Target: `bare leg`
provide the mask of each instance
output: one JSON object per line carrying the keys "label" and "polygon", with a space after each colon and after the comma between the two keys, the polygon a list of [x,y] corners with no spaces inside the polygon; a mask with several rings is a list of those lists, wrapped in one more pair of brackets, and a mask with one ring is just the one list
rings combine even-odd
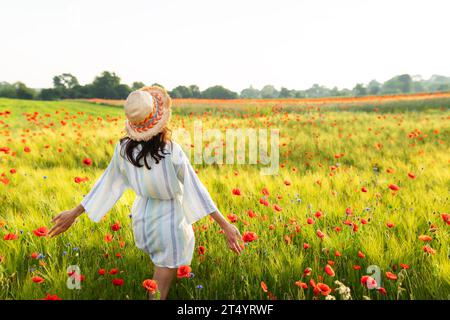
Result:
{"label": "bare leg", "polygon": [[[172,268],[162,267],[155,266],[155,270],[153,278],[157,283],[158,287],[158,289],[160,292],[160,299],[162,300],[166,300],[168,295],[171,284],[176,274],[177,270],[176,268]],[[153,296],[151,294],[150,299],[153,299]]]}

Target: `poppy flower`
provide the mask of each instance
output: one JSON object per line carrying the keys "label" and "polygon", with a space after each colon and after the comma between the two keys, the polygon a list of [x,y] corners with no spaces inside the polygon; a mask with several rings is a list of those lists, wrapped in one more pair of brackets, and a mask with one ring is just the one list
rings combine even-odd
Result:
{"label": "poppy flower", "polygon": [[83,159],[83,164],[87,165],[88,166],[92,165],[92,160],[90,158],[87,158]]}
{"label": "poppy flower", "polygon": [[358,251],[358,254],[357,254],[359,258],[363,259],[364,257],[365,259],[365,254],[360,251]]}
{"label": "poppy flower", "polygon": [[441,216],[444,221],[447,225],[450,225],[450,214],[446,213],[442,213]]}
{"label": "poppy flower", "polygon": [[33,229],[33,233],[37,236],[40,237],[46,236],[48,232],[48,229],[45,227],[39,227],[38,229],[34,230]]}
{"label": "poppy flower", "polygon": [[307,224],[311,224],[309,225],[314,224],[314,220],[313,219],[309,217],[308,219],[307,217]]}
{"label": "poppy flower", "polygon": [[373,289],[377,287],[377,283],[375,279],[369,276],[366,275],[361,278],[361,283],[369,289]]}
{"label": "poppy flower", "polygon": [[254,232],[245,232],[242,238],[245,243],[252,242],[258,239],[258,237],[256,233]]}
{"label": "poppy flower", "polygon": [[99,269],[98,272],[98,274],[102,276],[105,275],[106,271],[105,269]]}
{"label": "poppy flower", "polygon": [[284,180],[284,184],[287,186],[290,186],[291,185],[291,181],[287,180]]}
{"label": "poppy flower", "polygon": [[204,255],[206,250],[204,246],[198,246],[198,254],[203,255]]}
{"label": "poppy flower", "polygon": [[187,265],[182,265],[184,266],[180,266],[177,271],[177,277],[180,278],[189,278],[191,273],[191,267]]}
{"label": "poppy flower", "polygon": [[400,262],[400,267],[401,265],[402,269],[409,269],[410,267],[411,266],[401,263]]}
{"label": "poppy flower", "polygon": [[432,237],[431,237],[427,235],[421,235],[417,238],[419,238],[419,240],[426,242],[432,241]]}
{"label": "poppy flower", "polygon": [[395,226],[394,223],[390,222],[387,222],[386,225],[388,228],[393,228]]}
{"label": "poppy flower", "polygon": [[389,190],[390,189],[394,191],[399,191],[400,189],[400,187],[394,184],[390,184],[389,186]]}
{"label": "poppy flower", "polygon": [[269,230],[274,230],[275,229],[275,225],[271,224],[269,226]]}
{"label": "poppy flower", "polygon": [[369,191],[368,190],[366,187],[362,187],[361,190],[361,192],[365,193]]}
{"label": "poppy flower", "polygon": [[9,234],[4,235],[3,239],[8,241],[9,240],[14,240],[18,238],[18,235],[11,233],[7,233]]}
{"label": "poppy flower", "polygon": [[317,218],[320,218],[322,216],[322,212],[320,211],[316,211],[318,212],[315,212],[314,216]]}
{"label": "poppy flower", "polygon": [[260,198],[260,204],[262,204],[267,207],[268,205],[269,207],[269,202],[264,198]]}
{"label": "poppy flower", "polygon": [[379,292],[384,295],[387,295],[387,292],[385,288],[381,287],[379,289],[378,287],[378,292]]}
{"label": "poppy flower", "polygon": [[390,272],[386,272],[386,277],[391,280],[396,280],[398,278],[397,275],[394,274]]}
{"label": "poppy flower", "polygon": [[322,239],[323,239],[325,235],[322,231],[318,229],[316,232],[317,236]]}
{"label": "poppy flower", "polygon": [[106,234],[104,238],[104,241],[107,242],[111,242],[113,239],[113,235],[109,234]]}
{"label": "poppy flower", "polygon": [[124,279],[120,278],[115,278],[112,280],[112,284],[115,286],[122,286],[124,283]]}
{"label": "poppy flower", "polygon": [[249,209],[247,212],[248,216],[251,218],[253,218],[257,216],[257,215],[253,210]]}
{"label": "poppy flower", "polygon": [[295,285],[303,289],[308,289],[308,285],[305,283],[301,281],[297,281],[296,280]]}
{"label": "poppy flower", "polygon": [[143,287],[149,292],[153,294],[157,291],[158,287],[157,282],[155,280],[151,279],[147,279],[143,281]]}
{"label": "poppy flower", "polygon": [[408,175],[409,178],[414,179],[416,178],[416,175],[413,173],[409,172]]}
{"label": "poppy flower", "polygon": [[227,216],[227,217],[231,223],[234,223],[238,221],[238,216],[232,213],[228,215]]}
{"label": "poppy flower", "polygon": [[324,296],[326,296],[330,294],[331,292],[331,288],[327,285],[323,283],[317,283],[317,284],[314,289],[316,290],[317,289],[320,294]]}
{"label": "poppy flower", "polygon": [[347,207],[345,211],[347,215],[352,215],[353,213],[352,209],[349,207]]}
{"label": "poppy flower", "polygon": [[121,228],[120,224],[118,223],[120,222],[117,222],[111,225],[111,230],[117,232],[115,231],[119,231]]}
{"label": "poppy flower", "polygon": [[303,247],[305,250],[311,247],[310,246],[308,243],[304,243],[303,246]]}
{"label": "poppy flower", "polygon": [[275,211],[280,212],[282,211],[282,209],[278,204],[274,204],[274,206],[273,207]]}
{"label": "poppy flower", "polygon": [[242,195],[241,194],[241,190],[238,188],[233,188],[232,190],[232,194],[238,196]]}
{"label": "poppy flower", "polygon": [[326,274],[332,277],[336,276],[335,275],[335,273],[331,266],[328,263],[325,267],[325,269],[324,269]]}
{"label": "poppy flower", "polygon": [[45,281],[45,279],[39,276],[33,276],[32,279],[33,282],[36,283],[41,283]]}
{"label": "poppy flower", "polygon": [[13,174],[15,174],[17,172],[16,169],[12,168],[11,170],[10,168],[10,173]]}
{"label": "poppy flower", "polygon": [[62,300],[61,298],[56,295],[52,295],[47,293],[45,298],[41,299],[44,300],[52,300],[56,301],[58,300]]}
{"label": "poppy flower", "polygon": [[32,260],[33,259],[37,259],[39,257],[39,253],[35,252],[34,251],[31,255]]}
{"label": "poppy flower", "polygon": [[335,255],[336,257],[340,257],[341,255],[342,254],[338,251],[335,251]]}
{"label": "poppy flower", "polygon": [[261,281],[260,285],[263,291],[267,293],[268,292],[268,288],[265,282],[263,281]]}
{"label": "poppy flower", "polygon": [[423,247],[424,252],[434,255],[435,254],[435,250],[429,246],[427,245]]}
{"label": "poppy flower", "polygon": [[353,268],[355,270],[361,270],[361,266],[357,265],[353,265],[352,269]]}
{"label": "poppy flower", "polygon": [[114,268],[110,270],[109,273],[110,275],[114,275],[118,274],[119,270],[120,269]]}
{"label": "poppy flower", "polygon": [[28,153],[32,151],[31,150],[29,147],[25,147],[24,150],[24,152]]}
{"label": "poppy flower", "polygon": [[309,276],[311,274],[312,270],[312,268],[308,267],[304,269],[303,274],[305,276]]}
{"label": "poppy flower", "polygon": [[266,196],[269,196],[270,194],[267,188],[265,186],[262,190],[262,194]]}
{"label": "poppy flower", "polygon": [[361,224],[365,225],[366,224],[369,222],[365,219],[363,218],[360,219]]}

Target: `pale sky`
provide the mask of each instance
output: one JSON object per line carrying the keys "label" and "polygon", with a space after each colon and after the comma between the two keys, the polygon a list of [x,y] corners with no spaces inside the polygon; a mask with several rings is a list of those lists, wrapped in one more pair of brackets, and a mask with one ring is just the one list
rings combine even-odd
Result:
{"label": "pale sky", "polygon": [[220,84],[237,92],[251,85],[257,88],[270,84],[296,89],[305,89],[316,83],[328,86],[352,87],[358,82],[366,83],[373,79],[384,81],[392,76],[404,73],[419,74],[427,78],[433,74],[450,75],[450,18],[450,1],[446,0],[275,0],[189,0],[130,0],[124,1],[104,0],[0,0],[0,81],[14,82],[19,80],[34,88],[52,87],[52,76],[66,72],[74,74],[82,84],[90,82],[103,70],[115,71],[125,84],[140,81],[149,84],[158,82],[170,89],[177,85],[198,84],[202,90],[209,86]]}

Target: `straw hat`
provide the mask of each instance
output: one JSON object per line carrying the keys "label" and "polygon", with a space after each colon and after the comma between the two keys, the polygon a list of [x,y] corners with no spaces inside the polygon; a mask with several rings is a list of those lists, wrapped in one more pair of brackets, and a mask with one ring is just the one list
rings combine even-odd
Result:
{"label": "straw hat", "polygon": [[125,123],[125,126],[128,137],[137,141],[148,141],[162,130],[170,119],[171,111],[171,99],[165,89],[157,86],[150,86],[148,87],[144,87],[138,90],[131,92],[127,98],[124,107],[125,112],[127,119]]}

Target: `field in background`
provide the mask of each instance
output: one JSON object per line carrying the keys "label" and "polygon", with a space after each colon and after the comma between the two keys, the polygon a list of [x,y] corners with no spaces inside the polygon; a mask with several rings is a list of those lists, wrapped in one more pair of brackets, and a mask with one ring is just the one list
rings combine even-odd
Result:
{"label": "field in background", "polygon": [[[326,293],[341,299],[335,279],[349,287],[352,299],[450,299],[450,258],[449,174],[450,94],[436,94],[431,96],[397,97],[389,100],[363,99],[314,101],[298,100],[175,100],[171,128],[184,127],[191,131],[194,120],[202,120],[204,128],[280,128],[280,173],[275,176],[261,176],[257,165],[195,165],[199,175],[224,215],[235,222],[241,232],[255,232],[259,239],[247,244],[241,257],[235,255],[227,248],[216,224],[206,218],[195,224],[196,248],[192,265],[193,277],[178,279],[170,297],[181,299],[257,299],[271,297],[282,299],[325,299]],[[106,167],[112,154],[114,143],[121,137],[124,118],[121,108],[105,105],[111,101],[70,101],[46,102],[0,99],[0,195],[2,209],[0,215],[0,299],[39,299],[50,293],[65,299],[146,299],[142,281],[153,276],[150,258],[134,246],[129,213],[135,195],[128,190],[102,223],[96,224],[83,217],[66,233],[54,240],[38,236],[40,227],[50,227],[51,216],[77,205]],[[81,290],[69,290],[66,286],[69,265],[79,265],[82,277]],[[378,289],[369,290],[361,281],[365,275],[371,275],[370,265],[379,269]],[[113,286],[112,279],[124,279],[123,286]],[[120,223],[120,230],[112,231],[111,224]],[[82,163],[85,158],[92,159],[92,166]],[[261,281],[266,284],[269,295],[261,288]],[[200,245],[205,248],[204,255],[196,250]],[[106,269],[106,275],[99,275],[100,269]],[[318,292],[313,284],[322,283]],[[233,189],[239,189],[240,195],[233,194]]]}

